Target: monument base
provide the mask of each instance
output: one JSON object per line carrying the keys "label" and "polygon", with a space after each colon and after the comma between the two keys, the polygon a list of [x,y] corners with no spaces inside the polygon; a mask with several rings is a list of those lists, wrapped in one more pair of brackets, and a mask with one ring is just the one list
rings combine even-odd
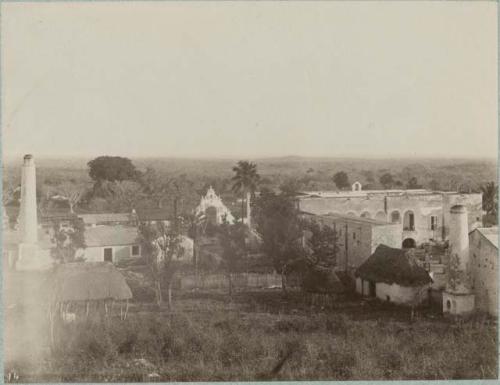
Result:
{"label": "monument base", "polygon": [[456,293],[445,291],[443,293],[443,313],[453,315],[464,315],[469,314],[474,311],[475,307],[475,299],[474,294],[466,293]]}
{"label": "monument base", "polygon": [[18,250],[18,257],[17,261],[15,265],[15,270],[20,271],[33,271],[46,270],[51,268],[53,264],[51,256],[44,253],[40,252],[37,245],[33,244],[21,243]]}

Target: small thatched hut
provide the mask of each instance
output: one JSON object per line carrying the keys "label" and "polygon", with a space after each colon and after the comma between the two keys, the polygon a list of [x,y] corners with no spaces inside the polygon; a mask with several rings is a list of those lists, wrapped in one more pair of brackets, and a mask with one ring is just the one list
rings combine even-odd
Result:
{"label": "small thatched hut", "polygon": [[393,248],[383,245],[379,245],[371,256],[359,267],[355,273],[356,277],[356,291],[360,294],[365,296],[376,297],[380,299],[400,304],[409,304],[413,305],[421,302],[427,298],[428,294],[427,290],[432,282],[432,280],[427,271],[419,265],[411,250]]}
{"label": "small thatched hut", "polygon": [[117,301],[125,302],[132,298],[132,293],[123,276],[112,263],[106,262],[77,262],[63,264],[56,266],[52,275],[48,281],[48,293],[50,304],[52,309],[60,309],[63,313],[68,311],[68,307],[72,305],[80,305],[85,304],[87,316],[89,311],[90,306],[94,305],[98,308],[102,303],[106,314],[108,311],[108,305],[113,304]]}

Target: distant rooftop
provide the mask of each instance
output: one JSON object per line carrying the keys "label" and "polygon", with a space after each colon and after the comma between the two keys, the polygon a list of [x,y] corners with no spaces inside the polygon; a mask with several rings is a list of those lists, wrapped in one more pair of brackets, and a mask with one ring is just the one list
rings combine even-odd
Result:
{"label": "distant rooftop", "polygon": [[167,221],[172,219],[171,210],[164,208],[155,208],[151,209],[137,209],[136,211],[139,221]]}
{"label": "distant rooftop", "polygon": [[297,194],[299,196],[306,198],[341,198],[364,197],[372,195],[389,195],[393,196],[410,195],[431,195],[435,194],[446,195],[462,194],[462,193],[451,191],[437,191],[422,189],[388,189],[386,190],[371,190],[349,191],[304,191]]}

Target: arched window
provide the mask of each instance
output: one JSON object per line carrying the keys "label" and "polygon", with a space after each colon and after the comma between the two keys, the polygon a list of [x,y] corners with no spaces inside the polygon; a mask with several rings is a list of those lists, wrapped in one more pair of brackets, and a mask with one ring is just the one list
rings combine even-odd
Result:
{"label": "arched window", "polygon": [[371,216],[369,212],[366,211],[362,213],[361,216],[363,218],[371,218]]}
{"label": "arched window", "polygon": [[409,210],[405,212],[403,220],[403,228],[404,230],[413,231],[415,230],[415,217],[413,212]]}
{"label": "arched window", "polygon": [[401,220],[399,211],[393,211],[391,214],[391,222],[394,223],[399,223],[400,221]]}
{"label": "arched window", "polygon": [[385,213],[383,211],[379,211],[379,213],[378,211],[375,217],[376,220],[382,221],[386,221],[387,218]]}

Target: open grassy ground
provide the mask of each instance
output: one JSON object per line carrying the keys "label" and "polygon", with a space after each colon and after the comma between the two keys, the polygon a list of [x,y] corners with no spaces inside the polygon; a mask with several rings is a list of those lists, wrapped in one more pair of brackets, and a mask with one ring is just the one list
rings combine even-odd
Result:
{"label": "open grassy ground", "polygon": [[[15,330],[21,326],[19,311],[7,313],[6,325],[7,329],[5,365],[6,373],[15,370],[21,382],[40,381],[49,382],[72,381],[84,382],[169,381],[292,380],[414,379],[464,379],[497,378],[497,334],[495,324],[482,317],[463,321],[447,319],[429,311],[421,311],[418,318],[411,324],[408,309],[362,300],[356,297],[338,299],[334,302],[312,305],[299,293],[293,292],[285,300],[279,291],[237,292],[231,302],[226,294],[216,292],[178,293],[173,310],[159,310],[152,304],[133,304],[126,321],[114,316],[104,320],[79,321],[60,327],[60,343],[50,351],[47,338],[37,345],[25,335]],[[42,321],[38,325],[43,335]],[[17,337],[9,340],[8,333]]]}

